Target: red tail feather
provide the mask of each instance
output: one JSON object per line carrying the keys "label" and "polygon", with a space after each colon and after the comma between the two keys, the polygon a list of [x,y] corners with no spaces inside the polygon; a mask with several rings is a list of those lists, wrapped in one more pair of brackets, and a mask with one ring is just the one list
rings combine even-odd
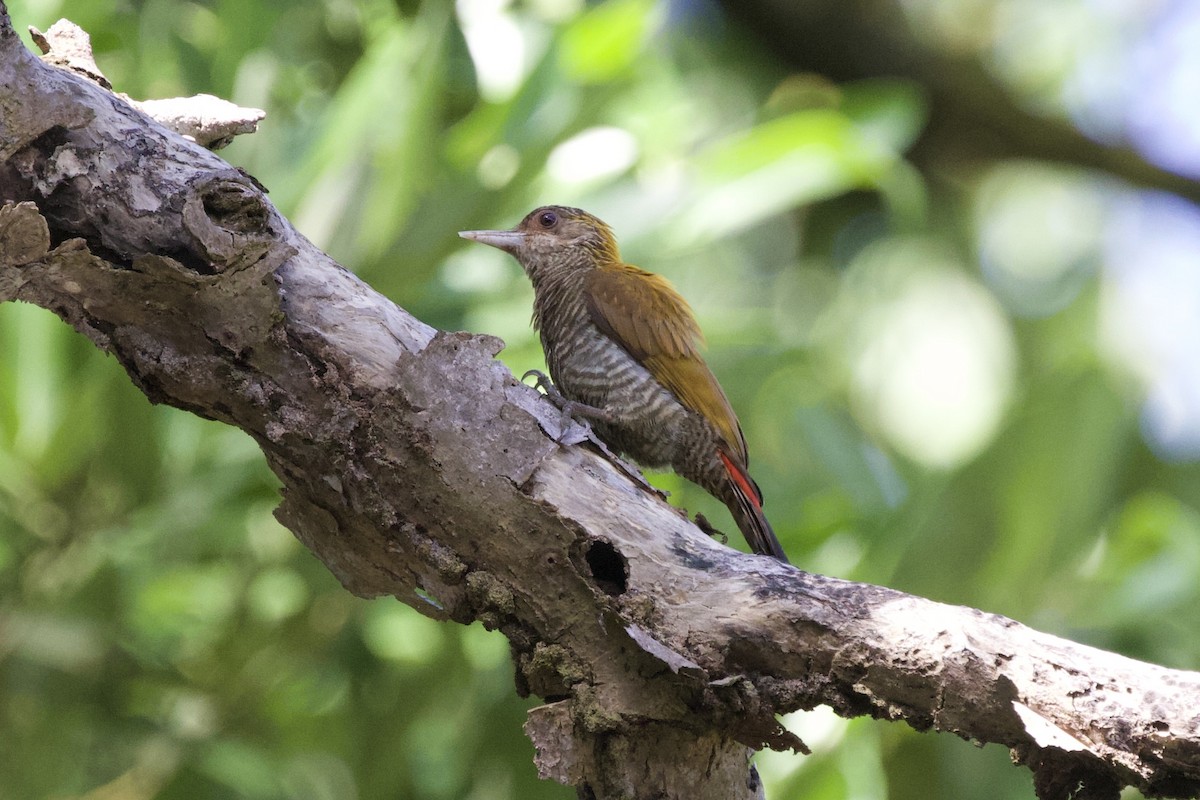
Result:
{"label": "red tail feather", "polygon": [[724,451],[720,450],[718,454],[725,466],[726,470],[740,493],[750,500],[757,509],[761,509],[762,505],[761,492],[750,476]]}
{"label": "red tail feather", "polygon": [[771,556],[785,563],[790,563],[762,510],[762,496],[760,490],[741,464],[725,451],[718,451],[731,482],[736,498],[734,503],[728,503],[730,510],[747,541],[755,553]]}

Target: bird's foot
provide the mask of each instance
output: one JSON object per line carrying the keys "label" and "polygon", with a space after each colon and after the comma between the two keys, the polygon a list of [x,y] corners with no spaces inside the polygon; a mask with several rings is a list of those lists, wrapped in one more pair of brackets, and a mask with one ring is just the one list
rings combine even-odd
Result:
{"label": "bird's foot", "polygon": [[728,536],[713,526],[707,519],[704,514],[697,512],[695,515],[695,524],[707,535],[723,544],[728,544]]}
{"label": "bird's foot", "polygon": [[567,399],[558,389],[546,374],[534,368],[524,373],[521,378],[522,384],[531,376],[536,377],[533,386],[541,390],[544,394],[561,412],[558,435],[553,437],[558,444],[569,445],[589,441],[609,460],[636,483],[665,499],[669,494],[651,485],[637,468],[612,451],[594,432],[588,422],[593,421],[611,423],[615,421],[615,416],[607,410]]}
{"label": "bird's foot", "polygon": [[550,399],[560,406],[566,400],[546,374],[536,369],[529,369],[519,378],[522,384],[531,376],[536,377],[532,387],[542,390],[546,395]]}
{"label": "bird's foot", "polygon": [[614,415],[607,410],[569,399],[558,389],[547,375],[539,370],[533,369],[522,374],[521,382],[523,383],[531,376],[535,377],[533,387],[542,390],[546,397],[566,414],[574,418],[582,418],[610,423],[615,420]]}
{"label": "bird's foot", "polygon": [[532,369],[525,372],[520,379],[523,384],[529,377],[534,376],[533,388],[540,390],[544,396],[560,411],[557,433],[547,431],[556,442],[563,445],[577,444],[595,437],[584,419],[577,419],[574,413],[574,403],[570,401],[560,392],[547,375],[539,370]]}
{"label": "bird's foot", "polygon": [[[607,410],[571,400],[564,396],[545,373],[535,369],[522,374],[521,382],[532,376],[536,377],[533,386],[541,390],[544,394],[562,413],[559,428],[560,434],[555,440],[563,444],[572,423],[579,423],[585,421],[595,421],[609,423],[614,421],[614,415]],[[569,443],[576,443],[582,440],[576,440]]]}

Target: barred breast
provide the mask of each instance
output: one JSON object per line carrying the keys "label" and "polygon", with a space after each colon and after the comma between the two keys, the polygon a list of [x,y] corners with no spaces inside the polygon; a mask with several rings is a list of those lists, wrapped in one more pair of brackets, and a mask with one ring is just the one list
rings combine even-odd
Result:
{"label": "barred breast", "polygon": [[596,434],[610,447],[648,468],[668,467],[709,489],[725,481],[722,466],[716,455],[718,436],[709,423],[684,405],[620,345],[601,331],[590,319],[581,294],[556,290],[552,285],[539,291],[535,316],[552,380],[561,393],[570,400],[605,411],[615,418],[612,423],[591,422]]}

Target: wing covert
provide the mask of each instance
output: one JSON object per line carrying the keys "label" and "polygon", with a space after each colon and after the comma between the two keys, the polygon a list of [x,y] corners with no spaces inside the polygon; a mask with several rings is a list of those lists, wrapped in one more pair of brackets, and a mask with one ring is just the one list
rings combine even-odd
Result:
{"label": "wing covert", "polygon": [[619,264],[606,266],[589,272],[585,284],[586,301],[590,316],[599,329],[617,342],[678,398],[683,405],[705,417],[715,426],[731,452],[747,463],[746,447],[739,423],[722,389],[701,356],[702,334],[687,303],[664,278],[629,265]]}

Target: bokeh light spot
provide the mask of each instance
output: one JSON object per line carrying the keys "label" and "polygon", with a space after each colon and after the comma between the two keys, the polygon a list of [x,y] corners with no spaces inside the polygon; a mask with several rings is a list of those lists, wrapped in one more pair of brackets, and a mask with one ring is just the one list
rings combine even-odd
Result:
{"label": "bokeh light spot", "polygon": [[886,241],[865,251],[852,268],[861,274],[847,286],[867,289],[855,318],[848,351],[852,399],[857,412],[907,458],[933,468],[951,468],[974,456],[994,435],[1011,392],[1016,356],[1011,331],[992,296],[921,244]]}
{"label": "bokeh light spot", "polygon": [[594,181],[624,172],[636,162],[639,153],[637,140],[626,130],[609,126],[597,126],[584,131],[558,145],[548,156],[547,171],[552,179],[563,184],[580,184]]}

